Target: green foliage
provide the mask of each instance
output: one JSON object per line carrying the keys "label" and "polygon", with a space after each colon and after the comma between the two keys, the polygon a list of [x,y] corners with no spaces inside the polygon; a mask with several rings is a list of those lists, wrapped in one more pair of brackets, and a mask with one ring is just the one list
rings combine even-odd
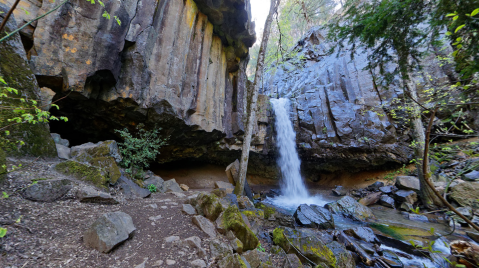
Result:
{"label": "green foliage", "polygon": [[7,233],[7,229],[5,228],[1,228],[0,226],[0,238],[3,238]]}
{"label": "green foliage", "polygon": [[144,129],[142,123],[136,127],[137,133],[133,134],[126,128],[123,130],[116,130],[120,135],[124,141],[119,144],[120,152],[123,156],[123,160],[120,164],[125,167],[127,172],[131,174],[142,172],[144,169],[149,167],[150,162],[154,161],[156,157],[159,153],[159,149],[163,146],[167,144],[168,137],[163,139],[160,137],[159,132],[162,128],[156,128],[148,131]]}
{"label": "green foliage", "polygon": [[[3,110],[2,115],[0,117],[0,147],[12,150],[19,146],[26,144],[24,142],[16,137],[11,138],[11,133],[9,129],[13,126],[24,124],[32,124],[47,123],[51,120],[61,121],[69,121],[66,117],[58,117],[51,115],[49,111],[43,110],[44,106],[40,105],[38,100],[28,98],[23,96],[20,91],[9,86],[3,77],[0,77],[0,110]],[[56,104],[50,104],[52,107],[59,108]],[[14,166],[13,169],[18,168]]]}
{"label": "green foliage", "polygon": [[6,199],[10,197],[9,196],[6,192],[2,192],[2,199]]}
{"label": "green foliage", "polygon": [[147,189],[151,192],[154,193],[152,192],[157,192],[157,188],[156,185],[152,184],[148,185]]}
{"label": "green foliage", "polygon": [[260,242],[257,248],[258,251],[265,252],[266,251],[265,248],[263,248],[261,244]]}
{"label": "green foliage", "polygon": [[418,207],[414,208],[416,209],[411,208],[410,210],[414,213],[420,215],[421,213],[420,212],[420,208]]}
{"label": "green foliage", "polygon": [[385,180],[391,181],[395,180],[396,177],[402,174],[404,174],[408,172],[407,168],[406,170],[406,165],[403,165],[403,167],[397,170],[387,173],[384,177]]}

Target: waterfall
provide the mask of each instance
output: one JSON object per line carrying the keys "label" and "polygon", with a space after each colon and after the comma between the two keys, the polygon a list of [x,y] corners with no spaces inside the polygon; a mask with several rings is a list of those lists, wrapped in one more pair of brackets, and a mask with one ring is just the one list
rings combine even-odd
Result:
{"label": "waterfall", "polygon": [[323,205],[327,202],[318,196],[310,196],[308,192],[301,176],[300,169],[301,162],[296,149],[296,134],[294,130],[293,125],[289,118],[290,106],[290,100],[283,98],[278,99],[271,99],[271,101],[275,115],[276,145],[279,152],[279,158],[277,159],[277,163],[281,171],[282,177],[280,186],[281,188],[282,195],[268,200],[275,205],[290,210],[294,210],[301,204],[312,204]]}
{"label": "waterfall", "polygon": [[297,198],[308,197],[309,195],[306,188],[300,173],[300,167],[301,163],[296,148],[296,134],[294,131],[292,123],[289,118],[290,102],[288,99],[283,98],[279,99],[272,99],[271,101],[276,117],[275,123],[276,135],[276,142],[279,153],[279,157],[277,161],[279,167],[280,167],[282,175],[281,188],[283,195],[293,198]]}

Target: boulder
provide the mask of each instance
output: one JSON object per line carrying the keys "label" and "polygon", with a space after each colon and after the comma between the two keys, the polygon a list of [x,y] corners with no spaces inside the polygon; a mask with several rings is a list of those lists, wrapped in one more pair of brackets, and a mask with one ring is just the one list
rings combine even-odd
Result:
{"label": "boulder", "polygon": [[147,178],[147,179],[143,181],[143,186],[146,187],[150,186],[151,185],[155,185],[156,189],[161,192],[161,189],[163,189],[163,185],[164,181],[161,177],[154,175],[152,175]]}
{"label": "boulder", "polygon": [[232,231],[235,236],[243,243],[243,250],[250,250],[254,249],[258,246],[259,240],[253,232],[248,226],[245,222],[239,210],[236,206],[230,206],[217,218],[216,223],[217,228],[220,233],[224,234],[228,231]]}
{"label": "boulder", "polygon": [[294,254],[286,254],[286,260],[285,260],[283,268],[289,268],[293,267],[302,268],[303,266],[299,258]]}
{"label": "boulder", "polygon": [[[220,198],[220,202],[222,205],[224,209],[225,209],[232,205],[239,207],[238,199],[236,195],[232,194],[226,194],[224,197]],[[218,190],[225,190],[223,189],[215,189]]]}
{"label": "boulder", "polygon": [[475,171],[468,172],[470,173],[465,174],[462,176],[463,180],[468,181],[479,181],[479,171],[473,170]]}
{"label": "boulder", "polygon": [[237,253],[233,254],[229,254],[222,259],[218,262],[218,267],[221,268],[249,268],[251,267],[247,261],[241,256]]}
{"label": "boulder", "polygon": [[238,202],[238,205],[240,209],[250,209],[254,208],[254,204],[252,203],[248,197],[244,196],[241,196],[237,198]]}
{"label": "boulder", "polygon": [[207,218],[212,221],[215,221],[222,212],[223,212],[224,208],[221,203],[219,198],[216,195],[212,194],[204,193],[200,193],[196,199],[196,208],[199,214],[203,215]]}
{"label": "boulder", "polygon": [[315,205],[311,205],[301,204],[297,209],[294,214],[295,222],[301,226],[313,228],[324,229],[334,229],[334,220],[330,211],[322,207]]}
{"label": "boulder", "polygon": [[417,177],[409,176],[398,176],[397,178],[396,176],[396,181],[395,186],[400,189],[403,190],[407,190],[420,191],[420,182],[418,178]]}
{"label": "boulder", "polygon": [[195,225],[196,225],[204,232],[212,238],[214,238],[216,237],[216,233],[214,224],[206,218],[200,215],[193,216],[192,221]]}
{"label": "boulder", "polygon": [[402,202],[399,208],[400,210],[409,212],[413,210],[414,209],[413,205],[407,202],[403,202],[403,204]]}
{"label": "boulder", "polygon": [[212,239],[209,244],[210,253],[212,258],[221,258],[229,254],[233,253],[232,249],[230,245],[223,242],[217,239]]}
{"label": "boulder", "polygon": [[191,267],[206,268],[207,266],[205,261],[201,259],[197,259],[190,262]]}
{"label": "boulder", "polygon": [[189,187],[188,186],[184,184],[180,184],[179,187],[184,191],[188,191],[189,189]]}
{"label": "boulder", "polygon": [[479,182],[462,182],[452,187],[451,187],[450,191],[449,198],[453,200],[462,206],[471,206],[475,203],[479,196]]}
{"label": "boulder", "polygon": [[341,199],[335,202],[327,204],[326,206],[332,213],[340,215],[344,217],[354,219],[352,220],[362,221],[370,219],[375,219],[375,217],[371,210],[367,207],[359,203],[351,197],[346,196]]}
{"label": "boulder", "polygon": [[372,184],[365,188],[368,190],[371,191],[378,191],[380,187],[383,187],[384,185],[384,183],[379,181],[376,181],[376,182]]}
{"label": "boulder", "polygon": [[263,210],[264,212],[264,216],[265,220],[268,220],[269,227],[285,226],[290,227],[294,227],[295,225],[295,220],[293,216],[287,211],[281,208],[273,206],[273,205],[266,203],[260,202],[255,205],[255,207]]}
{"label": "boulder", "polygon": [[332,190],[333,193],[338,196],[344,196],[348,193],[347,189],[346,189],[342,186],[336,186],[336,188]]}
{"label": "boulder", "polygon": [[376,193],[371,193],[364,197],[359,200],[358,202],[363,205],[366,206],[372,205],[378,202],[380,198],[381,194],[381,192],[374,192]]}
{"label": "boulder", "polygon": [[98,168],[103,176],[108,178],[110,184],[112,185],[116,184],[118,180],[121,176],[121,171],[114,158],[112,157],[106,156],[108,157],[96,157],[90,160],[89,163],[91,165]]}
{"label": "boulder", "polygon": [[59,180],[40,180],[24,189],[22,194],[24,198],[32,201],[43,202],[51,202],[55,201],[59,199],[69,192],[70,189],[72,188],[71,181],[67,179],[61,179]]}
{"label": "boulder", "polygon": [[374,233],[374,232],[371,228],[367,227],[355,227],[357,228],[347,229],[349,230],[344,230],[344,233],[355,238],[363,241],[368,243],[379,244],[381,244],[379,240]]}
{"label": "boulder", "polygon": [[120,155],[117,143],[113,139],[108,141],[104,141],[96,143],[97,144],[92,143],[88,143],[77,146],[71,147],[71,154],[73,159],[79,162],[90,163],[94,158],[103,157],[113,157],[116,162],[120,163],[122,159],[121,155]]}
{"label": "boulder", "polygon": [[71,158],[71,155],[70,148],[69,148],[65,146],[60,144],[56,144],[56,148],[57,150],[58,156],[60,159],[64,159],[67,160]]}
{"label": "boulder", "polygon": [[93,203],[112,204],[116,204],[119,202],[113,198],[110,194],[96,190],[96,189],[90,186],[83,186],[77,191],[76,195],[80,202],[87,203]]}
{"label": "boulder", "polygon": [[110,212],[103,215],[93,223],[91,227],[83,234],[83,241],[86,246],[96,249],[101,252],[106,253],[110,252],[113,248],[128,239],[135,229],[131,216],[125,213],[119,211],[117,212]]}
{"label": "boulder", "polygon": [[395,203],[394,199],[387,195],[381,195],[379,202],[379,204],[383,205],[383,206],[391,208],[395,208]]}
{"label": "boulder", "polygon": [[232,239],[234,240],[230,240],[230,244],[232,248],[234,253],[242,254],[243,252],[243,243],[237,238]]}
{"label": "boulder", "polygon": [[[283,227],[281,228],[276,228],[273,232],[273,240],[274,244],[279,245],[288,254],[296,254],[303,263],[309,263],[308,259],[312,261],[321,267],[345,267],[351,268],[355,267],[354,261],[351,254],[341,245],[339,243],[332,245],[337,254],[325,243],[317,237],[313,235],[303,233],[303,231],[294,229],[287,227]],[[338,254],[341,250],[344,254]]]}
{"label": "boulder", "polygon": [[208,255],[206,253],[206,252],[201,245],[201,240],[200,238],[196,236],[193,236],[183,240],[183,245],[185,245],[192,248],[197,250],[197,253],[198,257],[203,258]]}
{"label": "boulder", "polygon": [[214,188],[217,189],[226,189],[226,192],[229,194],[233,193],[234,189],[234,188],[233,184],[226,182],[220,181],[216,181],[214,184]]}
{"label": "boulder", "polygon": [[394,199],[399,203],[407,202],[408,203],[413,204],[417,202],[418,200],[417,193],[411,190],[400,190],[394,193]]}
{"label": "boulder", "polygon": [[55,143],[56,144],[63,145],[61,146],[69,147],[70,145],[69,141],[66,139],[62,139],[60,135],[60,134],[55,133],[51,133],[51,135]]}
{"label": "boulder", "polygon": [[87,164],[81,163],[74,161],[70,160],[63,162],[59,163],[55,166],[55,170],[65,175],[74,177],[75,178],[92,184],[97,187],[105,187],[109,181],[108,177],[104,176],[102,171],[100,168],[92,166]]}
{"label": "boulder", "polygon": [[253,268],[257,268],[261,267],[262,264],[272,263],[271,257],[270,257],[268,253],[259,251],[259,250],[254,249],[256,250],[251,250],[243,253],[242,255],[247,261],[251,266]]}
{"label": "boulder", "polygon": [[126,176],[122,175],[118,181],[118,183],[122,191],[126,198],[130,199],[139,198],[145,198],[151,195],[150,191],[144,188],[139,187],[138,185],[128,178]]}
{"label": "boulder", "polygon": [[197,214],[196,210],[192,205],[188,204],[183,204],[182,207],[182,212],[188,215],[195,215]]}
{"label": "boulder", "polygon": [[177,183],[175,179],[170,179],[172,180],[165,181],[163,184],[161,192],[183,192],[183,191],[180,187],[178,183]]}
{"label": "boulder", "polygon": [[380,187],[379,189],[381,192],[381,193],[385,194],[389,194],[393,192],[393,186],[382,186],[384,187]]}

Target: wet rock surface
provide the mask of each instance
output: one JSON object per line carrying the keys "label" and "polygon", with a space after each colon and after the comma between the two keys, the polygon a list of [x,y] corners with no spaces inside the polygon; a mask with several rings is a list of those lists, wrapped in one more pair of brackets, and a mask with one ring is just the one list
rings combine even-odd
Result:
{"label": "wet rock surface", "polygon": [[367,206],[362,205],[352,198],[347,195],[340,200],[326,205],[327,207],[332,213],[341,215],[347,218],[350,218],[359,221],[364,221],[368,219],[374,219],[375,217],[371,210]]}
{"label": "wet rock surface", "polygon": [[294,214],[295,219],[297,224],[301,226],[313,228],[324,229],[334,229],[334,220],[332,216],[330,211],[322,207],[315,205],[309,205],[303,204],[298,207]]}

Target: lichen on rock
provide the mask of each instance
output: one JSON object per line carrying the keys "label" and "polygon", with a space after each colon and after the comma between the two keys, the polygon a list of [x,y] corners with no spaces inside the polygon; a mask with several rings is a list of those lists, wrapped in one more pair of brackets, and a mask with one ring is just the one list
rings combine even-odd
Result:
{"label": "lichen on rock", "polygon": [[102,173],[99,168],[91,166],[74,161],[67,161],[59,163],[55,166],[55,170],[66,175],[75,177],[76,178],[93,184],[98,187],[105,187],[108,181],[107,177],[102,175]]}

